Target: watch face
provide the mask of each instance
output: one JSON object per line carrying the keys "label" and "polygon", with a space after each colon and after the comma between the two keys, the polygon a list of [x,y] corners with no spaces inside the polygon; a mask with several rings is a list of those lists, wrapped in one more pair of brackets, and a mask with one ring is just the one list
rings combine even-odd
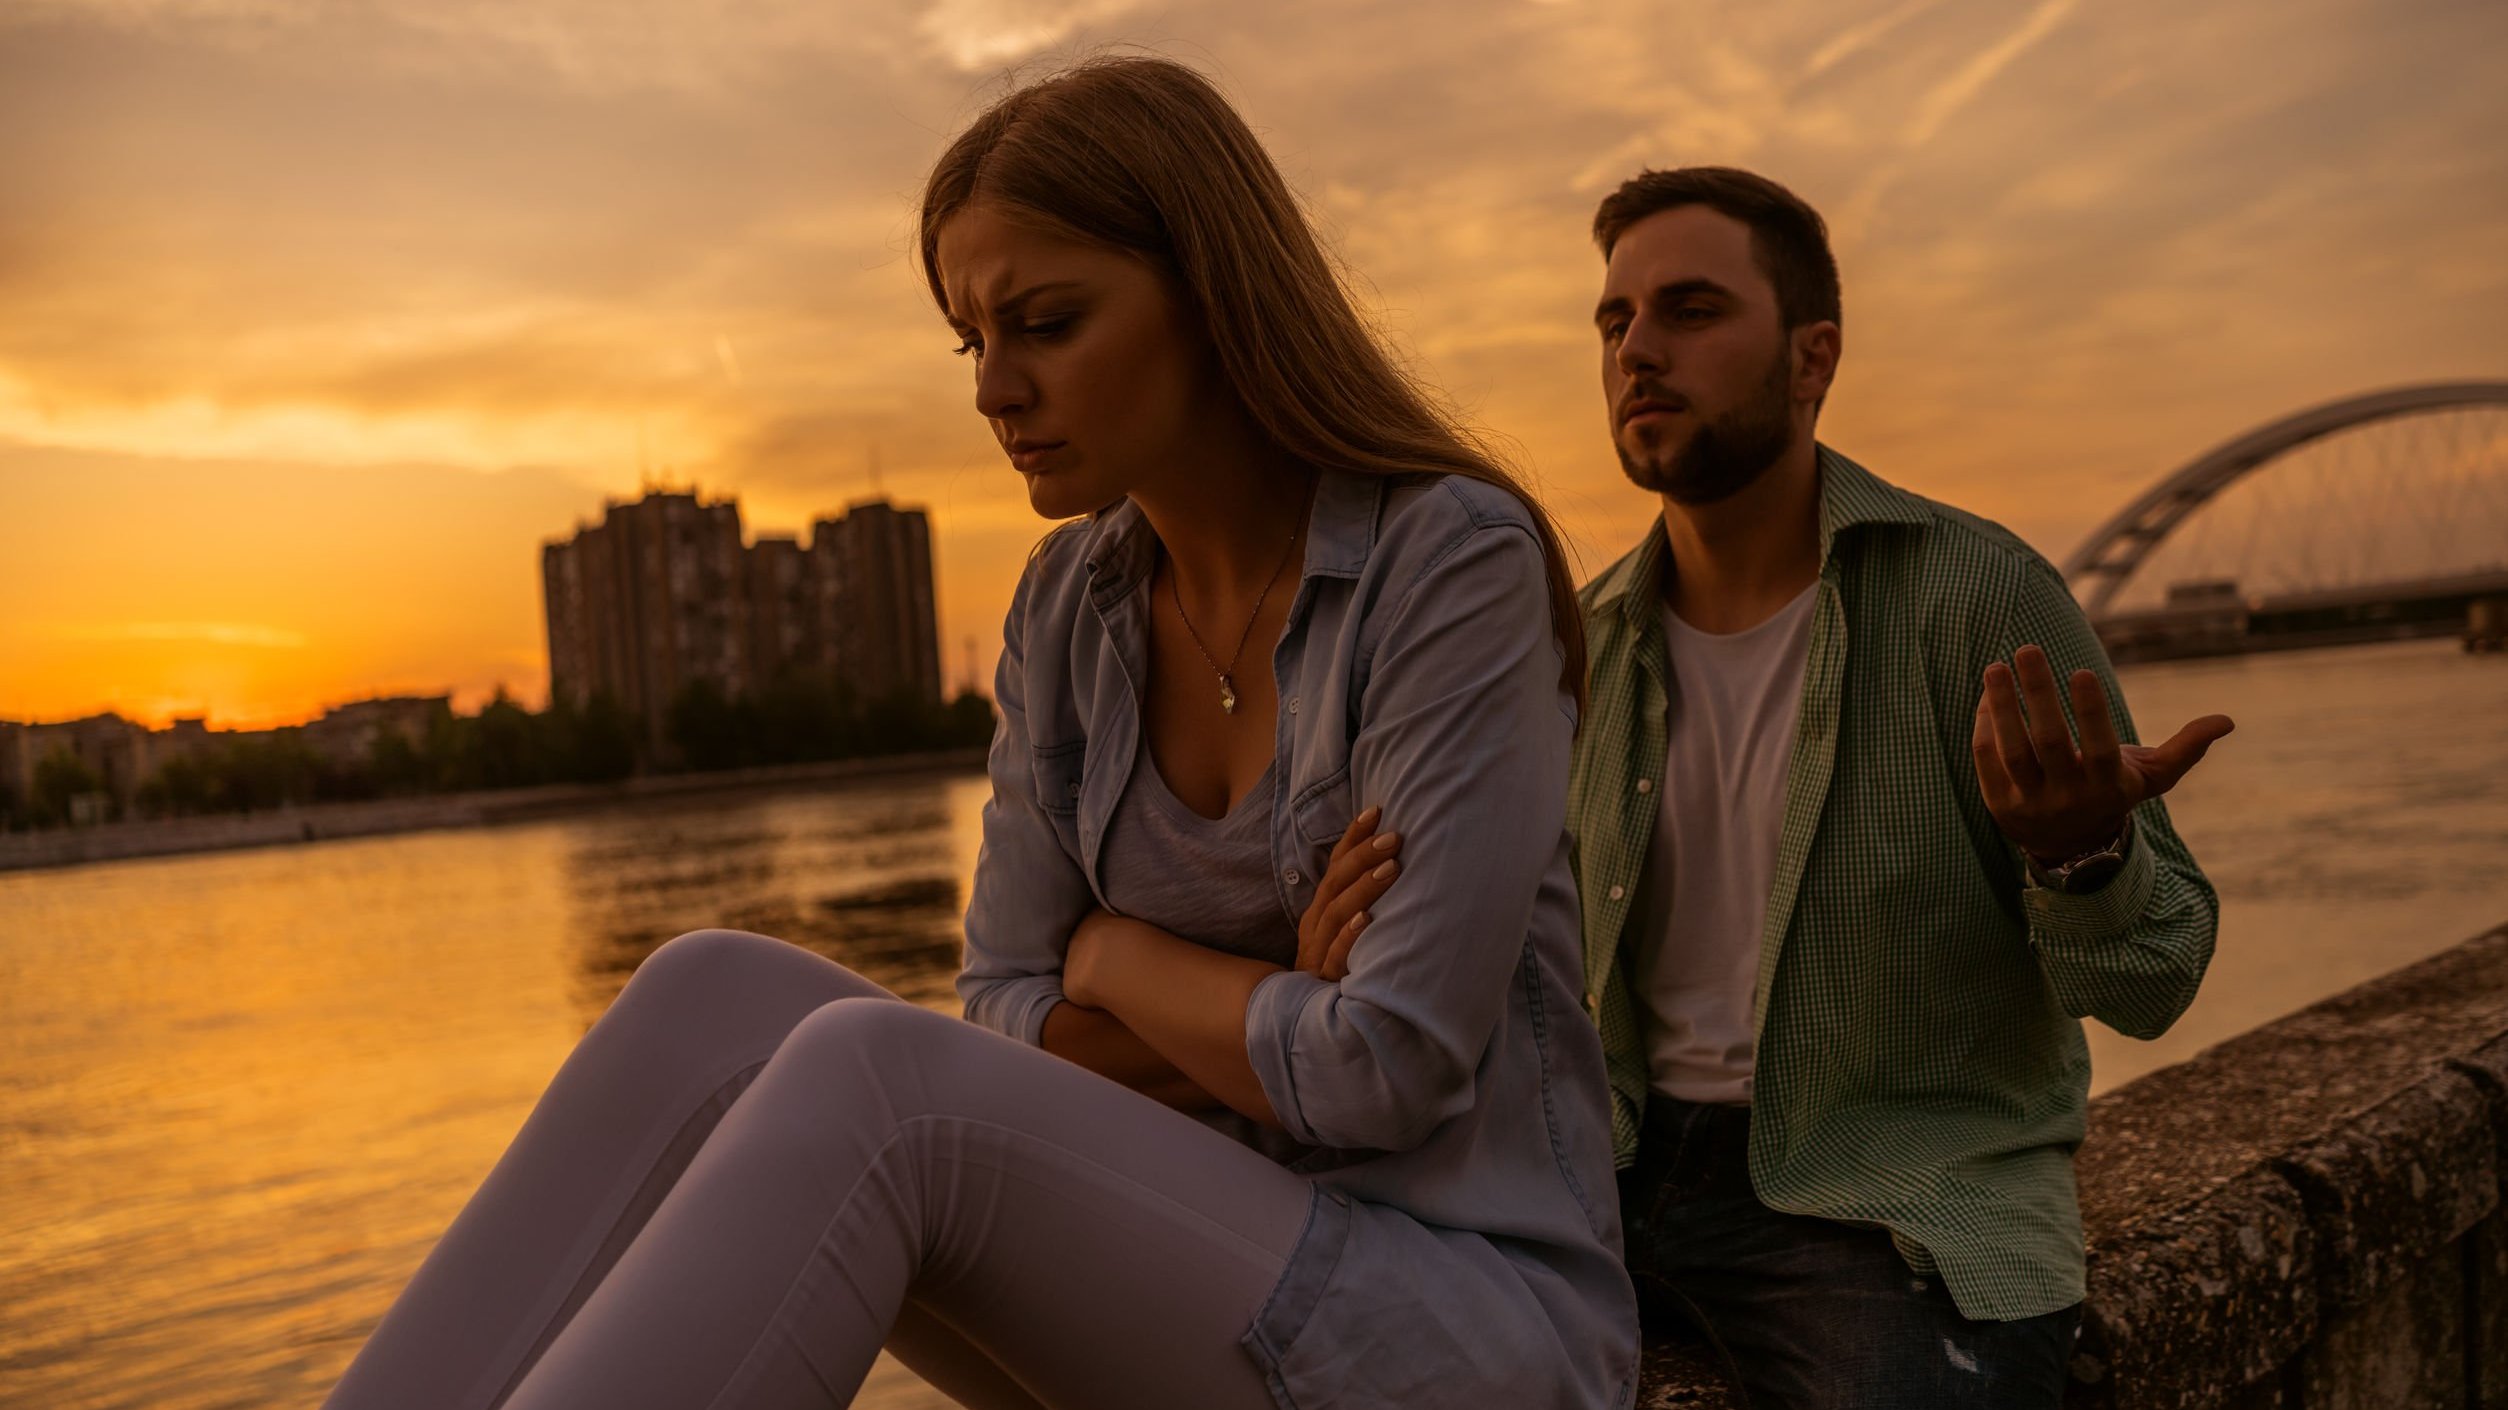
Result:
{"label": "watch face", "polygon": [[2060,889],[2069,894],[2077,894],[2096,890],[2124,868],[2124,858],[2119,854],[2111,852],[2095,855],[2076,864],[2062,878]]}

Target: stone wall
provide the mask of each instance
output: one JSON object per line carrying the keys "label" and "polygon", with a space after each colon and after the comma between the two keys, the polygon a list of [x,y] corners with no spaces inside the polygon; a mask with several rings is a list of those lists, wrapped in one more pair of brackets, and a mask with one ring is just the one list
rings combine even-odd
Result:
{"label": "stone wall", "polygon": [[[2089,1256],[2089,1296],[2067,1406],[2076,1410],[2508,1410],[2508,1213],[2502,1213],[2502,1173],[2508,1170],[2508,931],[2505,927],[2151,1074],[2096,1100],[2078,1162]],[[1650,1346],[1644,1407],[1741,1407],[1712,1364],[1697,1349],[1665,1340]]]}

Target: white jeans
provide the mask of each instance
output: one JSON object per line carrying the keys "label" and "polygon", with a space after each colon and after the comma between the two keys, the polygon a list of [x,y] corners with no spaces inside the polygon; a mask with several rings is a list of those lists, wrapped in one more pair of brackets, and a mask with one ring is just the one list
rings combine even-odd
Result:
{"label": "white jeans", "polygon": [[332,1410],[717,1410],[848,1405],[882,1344],[949,1395],[977,1407],[1271,1407],[1261,1371],[1239,1344],[1294,1248],[1309,1212],[1309,1182],[1189,1118],[1042,1051],[899,1001],[843,967],[780,940],[708,930],[677,938],[650,957],[565,1063],[524,1127],[380,1324],[326,1404]]}

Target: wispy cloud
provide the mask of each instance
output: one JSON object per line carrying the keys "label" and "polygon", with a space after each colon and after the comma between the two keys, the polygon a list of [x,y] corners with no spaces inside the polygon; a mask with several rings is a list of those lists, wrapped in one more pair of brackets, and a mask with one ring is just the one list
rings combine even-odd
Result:
{"label": "wispy cloud", "polygon": [[[1885,471],[2007,519],[2058,552],[2133,486],[2253,421],[2368,384],[2506,372],[2495,319],[2508,297],[2508,98],[2491,69],[2508,42],[2508,8],[2431,0],[2032,0],[1789,0],[1713,10],[1675,3],[1137,0],[637,0],[0,0],[0,440],[72,463],[136,458],[177,484],[251,464],[365,487],[266,552],[393,534],[394,593],[508,576],[462,620],[443,610],[423,658],[364,664],[395,679],[471,681],[538,634],[530,545],[657,470],[744,495],[753,521],[790,529],[878,483],[939,510],[944,639],[991,642],[1032,522],[906,258],[912,199],[929,160],[1000,83],[991,69],[1132,41],[1199,63],[1240,103],[1353,272],[1362,301],[1422,373],[1515,445],[1598,553],[1640,515],[1603,445],[1586,315],[1599,271],[1585,231],[1597,196],[1642,165],[1740,163],[1781,178],[1829,214],[1846,272],[1849,354],[1823,430]],[[0,518],[0,602],[119,590],[157,570],[99,547],[85,563]],[[168,569],[160,607],[116,607],[131,620],[260,621],[269,600],[201,601]],[[122,512],[104,490],[28,472],[9,492],[42,482],[48,514]],[[210,545],[242,537],[269,505],[201,500],[193,519]],[[341,554],[315,580],[380,595],[376,553]],[[445,484],[507,500],[462,498],[418,537],[396,493],[442,505]],[[344,650],[327,624],[291,660]]]}
{"label": "wispy cloud", "polygon": [[1973,55],[1966,63],[1921,95],[1903,141],[1908,148],[1920,148],[1931,141],[1945,123],[1976,99],[1983,89],[2018,57],[2045,38],[2076,8],[2077,0],[2043,0],[2016,29]]}
{"label": "wispy cloud", "polygon": [[2052,33],[2075,9],[2078,0],[2042,0],[2017,27],[1979,49],[1917,95],[1893,152],[1877,162],[1838,215],[1837,226],[1850,237],[1867,229],[1876,209],[1908,167],[1959,113],[1971,106],[1992,82],[2017,59]]}
{"label": "wispy cloud", "polygon": [[975,71],[1016,63],[1070,39],[1084,27],[1103,24],[1144,7],[1143,0],[936,0],[916,23],[916,31],[961,71]]}
{"label": "wispy cloud", "polygon": [[1907,0],[1901,4],[1867,20],[1848,25],[1819,47],[1804,66],[1803,76],[1808,79],[1817,77],[1879,43],[1909,21],[1936,8],[1941,0]]}

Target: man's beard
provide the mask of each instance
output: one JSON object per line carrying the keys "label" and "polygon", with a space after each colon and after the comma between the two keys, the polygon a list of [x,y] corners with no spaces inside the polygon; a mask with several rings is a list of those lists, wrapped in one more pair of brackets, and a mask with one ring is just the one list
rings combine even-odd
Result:
{"label": "man's beard", "polygon": [[1780,349],[1762,383],[1747,400],[1726,414],[1701,425],[1669,460],[1635,458],[1616,434],[1613,440],[1625,474],[1639,488],[1662,494],[1683,505],[1697,506],[1717,503],[1741,491],[1767,471],[1790,448],[1794,438],[1790,349]]}

